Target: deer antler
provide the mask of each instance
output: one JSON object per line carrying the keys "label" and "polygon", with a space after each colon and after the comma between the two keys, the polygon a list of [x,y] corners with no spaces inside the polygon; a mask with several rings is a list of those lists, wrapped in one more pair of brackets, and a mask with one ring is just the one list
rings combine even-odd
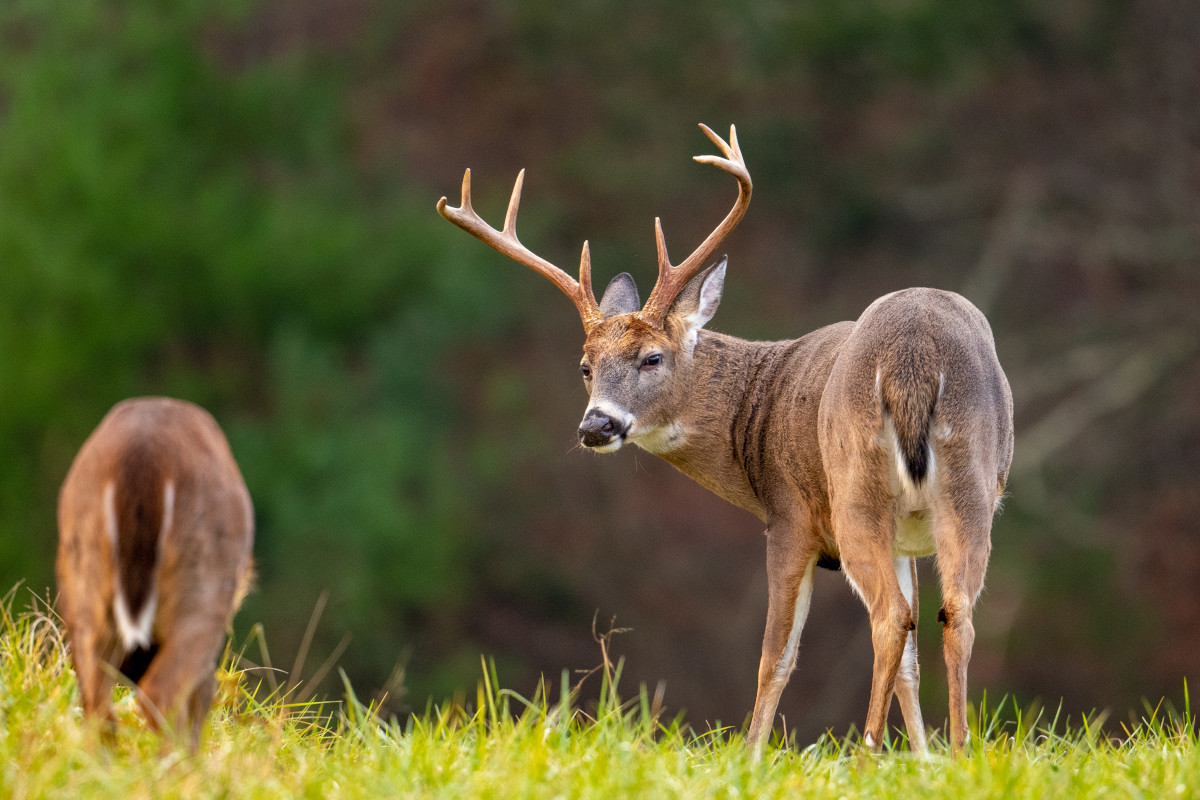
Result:
{"label": "deer antler", "polygon": [[449,207],[445,196],[436,203],[440,215],[503,254],[543,275],[550,280],[573,301],[578,310],[586,332],[602,320],[603,315],[592,291],[588,242],[583,243],[578,281],[561,269],[532,252],[519,242],[515,229],[524,174],[523,169],[517,177],[509,203],[502,233],[491,227],[474,210],[471,204],[470,181],[470,170],[466,169],[463,179],[461,205],[457,208]]}
{"label": "deer antler", "polygon": [[694,156],[695,161],[713,165],[737,178],[739,185],[738,197],[732,209],[720,224],[693,253],[676,267],[670,263],[659,217],[655,219],[655,224],[659,274],[657,281],[641,313],[646,320],[656,325],[661,326],[671,305],[687,283],[699,272],[723,240],[732,232],[747,210],[752,190],[752,182],[738,143],[735,126],[731,125],[728,144],[703,123],[699,126],[711,141],[719,147],[725,157],[710,155]]}

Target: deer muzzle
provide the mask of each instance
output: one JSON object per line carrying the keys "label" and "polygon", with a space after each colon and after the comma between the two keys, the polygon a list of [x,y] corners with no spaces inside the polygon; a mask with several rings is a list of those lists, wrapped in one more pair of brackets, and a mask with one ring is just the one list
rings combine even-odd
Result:
{"label": "deer muzzle", "polygon": [[578,435],[583,446],[605,450],[619,448],[623,441],[632,421],[617,416],[598,407],[594,407],[587,410],[578,430]]}

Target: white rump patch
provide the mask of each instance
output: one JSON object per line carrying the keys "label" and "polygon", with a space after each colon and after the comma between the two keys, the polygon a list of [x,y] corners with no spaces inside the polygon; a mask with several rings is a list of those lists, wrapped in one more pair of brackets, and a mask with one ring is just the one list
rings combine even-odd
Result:
{"label": "white rump patch", "polygon": [[105,485],[103,493],[103,507],[106,530],[109,536],[110,542],[114,548],[114,563],[116,563],[115,559],[117,536],[118,536],[115,506],[115,483],[111,481]]}
{"label": "white rump patch", "polygon": [[158,543],[158,549],[160,553],[165,538],[173,523],[173,517],[175,498],[175,488],[172,480],[167,480],[164,485],[164,496],[162,521]]}
{"label": "white rump patch", "polygon": [[[914,494],[918,491],[917,487],[908,471],[906,462],[902,454],[902,449],[898,434],[889,415],[886,426],[890,429],[893,441],[893,460],[901,486],[906,494]],[[928,465],[932,468],[932,453],[929,453]]]}
{"label": "white rump patch", "polygon": [[[937,419],[938,415],[936,413],[931,428],[931,435],[943,440],[948,440],[951,436],[954,428],[949,424]],[[944,392],[945,380],[945,376],[944,372],[939,372],[939,387],[937,397],[935,401],[935,409],[939,403]],[[932,449],[931,451],[931,463],[932,461]]]}
{"label": "white rump patch", "polygon": [[157,587],[153,588],[136,619],[130,613],[121,587],[118,582],[114,602],[114,618],[121,641],[126,651],[149,647],[155,614],[157,607]]}
{"label": "white rump patch", "polygon": [[[936,481],[937,465],[934,451],[930,443],[926,441],[927,470],[922,486],[915,484],[907,468],[892,415],[884,411],[883,418],[883,430],[879,439],[880,444],[891,452],[891,460],[899,485],[902,505],[913,507],[922,507],[925,503],[915,504],[904,501],[905,496],[914,498],[923,496],[927,487]],[[949,435],[948,427],[945,436]]]}
{"label": "white rump patch", "polygon": [[115,505],[115,487],[112,481],[106,485],[104,495],[104,508],[106,524],[113,546],[113,558],[115,582],[114,590],[113,615],[119,637],[126,652],[150,646],[158,599],[157,582],[157,564],[164,540],[172,526],[175,500],[175,489],[173,481],[167,480],[164,485],[163,513],[150,592],[136,617],[131,613],[124,592],[117,549],[118,534]]}

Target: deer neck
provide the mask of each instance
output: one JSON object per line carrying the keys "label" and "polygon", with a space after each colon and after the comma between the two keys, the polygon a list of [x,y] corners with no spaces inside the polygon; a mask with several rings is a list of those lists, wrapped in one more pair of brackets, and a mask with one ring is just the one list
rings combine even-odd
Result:
{"label": "deer neck", "polygon": [[747,435],[758,436],[750,430],[761,422],[760,404],[770,383],[776,354],[787,342],[753,342],[710,331],[700,331],[691,364],[689,380],[678,402],[679,412],[658,442],[639,443],[715,494],[765,520],[766,516],[764,501],[755,490],[755,481],[747,473],[743,453]]}

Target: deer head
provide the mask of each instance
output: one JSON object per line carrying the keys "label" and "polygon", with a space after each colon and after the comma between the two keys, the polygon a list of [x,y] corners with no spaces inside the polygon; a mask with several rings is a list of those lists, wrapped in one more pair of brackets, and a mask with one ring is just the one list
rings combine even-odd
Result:
{"label": "deer head", "polygon": [[592,293],[588,243],[583,245],[578,281],[559,268],[528,250],[518,241],[515,228],[524,173],[518,174],[502,231],[494,230],[471,207],[469,169],[464,176],[460,208],[449,207],[444,196],[436,206],[441,215],[492,247],[547,277],[575,303],[586,333],[581,371],[590,400],[578,433],[583,446],[602,452],[612,452],[629,440],[653,452],[668,450],[679,434],[676,418],[680,397],[688,385],[688,373],[697,333],[715,312],[721,296],[726,268],[726,259],[705,269],[705,264],[746,213],[753,187],[732,125],[728,143],[702,123],[701,128],[724,154],[695,156],[695,161],[711,164],[737,178],[739,186],[738,198],[727,216],[690,256],[676,266],[670,262],[659,218],[655,222],[659,277],[645,305],[641,305],[636,285],[628,273],[619,274],[610,283],[599,304]]}

